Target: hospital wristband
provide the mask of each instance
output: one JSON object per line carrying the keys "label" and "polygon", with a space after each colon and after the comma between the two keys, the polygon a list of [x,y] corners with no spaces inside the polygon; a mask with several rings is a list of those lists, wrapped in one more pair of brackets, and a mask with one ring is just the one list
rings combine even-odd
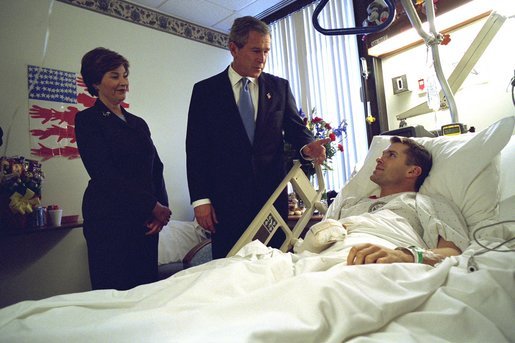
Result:
{"label": "hospital wristband", "polygon": [[414,262],[417,263],[423,263],[423,256],[424,250],[418,247],[414,246],[407,247],[412,253],[414,257]]}
{"label": "hospital wristband", "polygon": [[423,263],[423,252],[424,250],[414,246],[409,246],[411,247],[399,247],[395,248],[395,250],[399,250],[412,255],[414,260],[412,261],[415,263]]}

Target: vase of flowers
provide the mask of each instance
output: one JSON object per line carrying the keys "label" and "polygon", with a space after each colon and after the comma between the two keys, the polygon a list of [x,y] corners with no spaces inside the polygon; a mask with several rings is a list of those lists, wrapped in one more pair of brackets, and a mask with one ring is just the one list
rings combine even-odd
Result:
{"label": "vase of flowers", "polygon": [[22,156],[17,156],[13,157],[0,157],[0,212],[2,221],[1,225],[7,228],[25,228],[27,225],[27,220],[35,207],[40,205],[41,191],[42,184],[44,177],[40,162],[33,160],[27,159]]}
{"label": "vase of flowers", "polygon": [[[326,159],[322,165],[322,170],[332,170],[332,160],[337,152],[343,152],[344,148],[342,142],[347,135],[347,123],[344,119],[338,126],[334,127],[330,123],[325,121],[323,118],[318,116],[316,112],[316,108],[312,108],[311,114],[307,114],[302,111],[302,109],[299,109],[299,115],[303,120],[304,123],[318,141],[320,139],[330,138],[331,142],[325,144],[326,154]],[[300,153],[294,149],[291,144],[287,143],[285,145],[285,157],[287,165],[287,169],[290,169],[293,163],[293,159],[300,159]],[[302,168],[306,175],[310,178],[315,174],[315,169],[313,164],[311,162],[307,163],[303,163]]]}

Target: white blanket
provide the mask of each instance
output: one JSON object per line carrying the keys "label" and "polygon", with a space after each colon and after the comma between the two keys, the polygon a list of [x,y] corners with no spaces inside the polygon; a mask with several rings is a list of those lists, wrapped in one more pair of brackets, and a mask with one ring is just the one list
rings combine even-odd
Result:
{"label": "white blanket", "polygon": [[0,310],[0,342],[86,342],[99,341],[122,342],[160,341],[173,342],[286,342],[339,342],[352,338],[366,340],[378,337],[379,341],[404,341],[409,337],[439,337],[453,341],[502,341],[515,339],[511,321],[515,314],[513,303],[515,253],[486,253],[476,258],[481,271],[466,274],[466,257],[447,259],[437,267],[413,264],[346,266],[339,262],[344,260],[334,251],[328,255],[294,255],[265,247],[256,241],[243,248],[239,255],[232,258],[217,260],[179,273],[165,280],[128,291],[98,291],[58,296],[38,301],[26,301]]}

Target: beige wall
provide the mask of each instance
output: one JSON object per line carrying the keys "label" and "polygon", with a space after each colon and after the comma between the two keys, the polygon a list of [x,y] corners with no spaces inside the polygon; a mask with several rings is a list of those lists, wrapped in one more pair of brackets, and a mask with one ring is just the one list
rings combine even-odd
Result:
{"label": "beige wall", "polygon": [[[165,165],[165,176],[174,220],[191,220],[193,216],[187,186],[185,160],[185,133],[189,100],[193,84],[222,70],[230,63],[230,53],[225,50],[106,16],[59,2],[53,2],[52,14],[48,17],[51,0],[0,0],[0,126],[6,131],[10,126],[10,137],[7,145],[0,147],[0,155],[17,155],[30,156],[30,138],[28,130],[27,65],[41,65],[45,67],[79,72],[81,55],[95,47],[102,46],[115,50],[128,58],[131,64],[129,104],[131,112],[145,118],[150,127],[154,142]],[[85,242],[80,228],[63,233],[61,239],[55,239],[56,233],[41,233],[2,239],[0,269],[0,306],[10,302],[89,289]],[[42,163],[46,177],[43,189],[43,204],[61,204],[65,214],[80,214],[82,197],[88,178],[81,161],[55,158]],[[46,56],[43,61],[44,39],[47,30],[47,23],[50,32]],[[45,253],[38,249],[42,245],[47,247]],[[26,263],[18,263],[21,256]]]}
{"label": "beige wall", "polygon": [[[515,64],[515,51],[511,46],[515,29],[515,21],[507,19],[462,86],[455,95],[460,122],[469,126],[473,126],[478,130],[482,130],[501,118],[515,114],[515,108],[512,102],[510,80],[514,76]],[[395,116],[426,100],[425,94],[419,94],[417,79],[425,77],[426,65],[426,47],[423,45],[382,60],[386,102],[390,129],[399,128],[399,123]],[[444,74],[448,77],[487,19],[483,19],[451,33],[451,41],[449,45],[440,47],[440,52]],[[449,111],[442,111],[435,114],[431,113],[407,119],[408,125],[422,125],[429,130],[438,129],[441,125],[452,123]],[[391,79],[406,73],[410,91],[396,95],[393,94]]]}

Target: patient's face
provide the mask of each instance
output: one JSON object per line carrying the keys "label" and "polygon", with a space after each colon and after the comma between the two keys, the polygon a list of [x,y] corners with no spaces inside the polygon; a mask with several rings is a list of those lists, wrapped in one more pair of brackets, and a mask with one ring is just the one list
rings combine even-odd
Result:
{"label": "patient's face", "polygon": [[392,143],[387,149],[383,151],[382,156],[376,159],[376,167],[371,176],[370,179],[381,187],[388,185],[395,185],[400,184],[405,180],[410,167],[406,163],[407,156],[405,152],[409,148],[401,143]]}

